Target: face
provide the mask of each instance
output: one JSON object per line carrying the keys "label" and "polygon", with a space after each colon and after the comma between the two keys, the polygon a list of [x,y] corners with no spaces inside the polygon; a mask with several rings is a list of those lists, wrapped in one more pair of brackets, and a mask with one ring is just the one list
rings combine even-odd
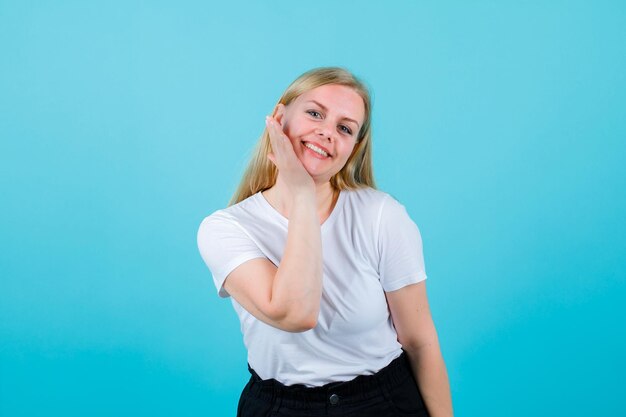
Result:
{"label": "face", "polygon": [[350,87],[334,84],[321,86],[302,94],[286,106],[279,105],[276,114],[277,120],[282,124],[284,132],[290,139],[296,154],[306,169],[317,183],[326,182],[344,167],[355,146],[359,131],[363,123],[365,115],[365,108],[363,100],[359,94]]}

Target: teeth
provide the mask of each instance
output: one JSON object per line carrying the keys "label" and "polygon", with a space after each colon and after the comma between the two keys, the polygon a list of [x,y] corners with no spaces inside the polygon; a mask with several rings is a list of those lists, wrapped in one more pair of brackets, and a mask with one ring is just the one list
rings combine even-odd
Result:
{"label": "teeth", "polygon": [[304,145],[308,148],[317,153],[328,158],[329,154],[320,148],[310,143],[305,143]]}

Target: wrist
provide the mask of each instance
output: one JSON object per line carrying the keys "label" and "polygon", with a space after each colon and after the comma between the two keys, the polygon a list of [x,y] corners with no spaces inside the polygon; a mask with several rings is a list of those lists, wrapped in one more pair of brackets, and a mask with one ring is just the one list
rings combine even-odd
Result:
{"label": "wrist", "polygon": [[316,207],[316,196],[314,188],[309,189],[304,187],[300,187],[297,189],[292,191],[291,194],[292,203],[298,205],[309,205],[312,207]]}

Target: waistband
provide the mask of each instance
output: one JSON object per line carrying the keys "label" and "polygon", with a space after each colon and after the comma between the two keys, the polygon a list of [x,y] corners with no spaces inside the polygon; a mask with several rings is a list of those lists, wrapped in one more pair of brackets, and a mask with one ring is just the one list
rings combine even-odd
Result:
{"label": "waistband", "polygon": [[412,372],[405,351],[382,369],[373,375],[361,375],[349,381],[331,383],[317,387],[309,387],[299,384],[287,386],[274,379],[262,380],[254,370],[248,365],[251,375],[251,394],[271,401],[279,398],[283,401],[290,400],[296,403],[307,403],[311,405],[315,403],[326,404],[330,396],[336,395],[344,401],[358,401],[372,397],[375,393],[379,393],[383,387],[388,389],[403,383],[409,378],[413,378]]}

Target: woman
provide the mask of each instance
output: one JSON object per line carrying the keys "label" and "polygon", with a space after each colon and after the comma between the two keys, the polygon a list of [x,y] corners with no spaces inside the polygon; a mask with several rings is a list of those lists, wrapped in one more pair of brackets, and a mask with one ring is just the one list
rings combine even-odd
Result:
{"label": "woman", "polygon": [[375,189],[371,162],[370,96],[365,86],[349,72],[340,68],[317,68],[302,75],[287,88],[267,122],[261,140],[229,208],[217,211],[203,220],[198,232],[198,244],[202,257],[210,269],[221,297],[230,296],[240,319],[252,377],[241,394],[237,416],[397,416],[453,416],[448,379],[428,305],[420,232],[401,205],[387,194]]}

